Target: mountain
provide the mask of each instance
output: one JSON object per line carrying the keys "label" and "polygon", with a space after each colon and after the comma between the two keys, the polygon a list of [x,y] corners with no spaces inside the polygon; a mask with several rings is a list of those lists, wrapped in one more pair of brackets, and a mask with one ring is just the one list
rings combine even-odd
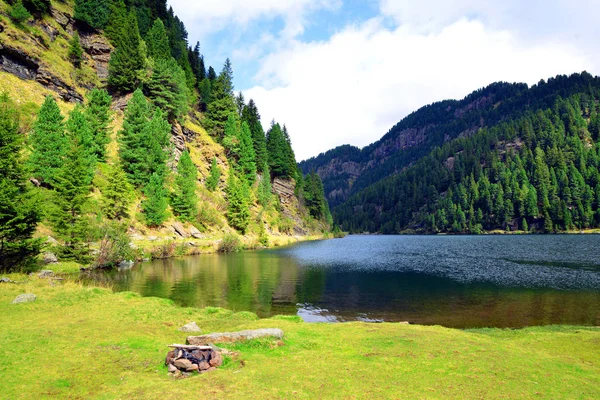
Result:
{"label": "mountain", "polygon": [[[406,231],[431,232],[478,232],[497,229],[533,229],[537,231],[548,231],[590,228],[598,226],[597,181],[597,120],[600,79],[585,72],[568,76],[558,76],[529,87],[524,84],[496,83],[474,92],[461,101],[448,100],[426,106],[404,118],[380,140],[362,149],[344,145],[299,164],[303,171],[315,171],[321,176],[327,197],[332,207],[335,221],[347,230],[391,233]],[[493,203],[503,203],[504,210],[498,205],[494,208]],[[529,209],[523,197],[529,197]]]}
{"label": "mountain", "polygon": [[0,166],[0,243],[14,243],[0,248],[0,268],[14,268],[32,261],[41,249],[51,250],[64,260],[75,260],[85,264],[108,265],[135,258],[160,257],[183,254],[287,243],[298,236],[321,235],[330,229],[331,216],[317,174],[303,175],[298,171],[290,137],[283,124],[274,123],[265,134],[255,102],[233,92],[233,68],[228,58],[217,71],[204,63],[199,44],[190,45],[186,27],[165,1],[143,0],[133,2],[94,0],[55,1],[46,0],[0,1],[0,152],[11,155]]}

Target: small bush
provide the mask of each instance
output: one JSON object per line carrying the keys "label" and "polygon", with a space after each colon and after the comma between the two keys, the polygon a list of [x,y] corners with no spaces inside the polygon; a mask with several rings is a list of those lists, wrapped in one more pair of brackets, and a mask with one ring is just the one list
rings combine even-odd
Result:
{"label": "small bush", "polygon": [[10,17],[15,23],[20,24],[30,19],[32,15],[24,6],[21,0],[19,0],[13,4],[10,11]]}
{"label": "small bush", "polygon": [[238,235],[234,234],[226,234],[219,245],[218,250],[220,252],[226,253],[227,252],[238,252],[244,249],[241,240]]}
{"label": "small bush", "polygon": [[116,223],[107,223],[100,228],[101,236],[99,251],[94,261],[94,265],[98,267],[114,266],[122,261],[129,260],[133,260],[134,256],[133,252],[130,246],[129,238],[127,234],[127,225]]}
{"label": "small bush", "polygon": [[167,241],[151,249],[151,255],[152,259],[164,259],[172,257],[175,253],[176,247],[176,243],[172,241]]}
{"label": "small bush", "polygon": [[222,222],[220,218],[220,213],[213,208],[204,206],[200,206],[196,220],[198,224],[206,228],[213,227],[218,227],[222,226]]}

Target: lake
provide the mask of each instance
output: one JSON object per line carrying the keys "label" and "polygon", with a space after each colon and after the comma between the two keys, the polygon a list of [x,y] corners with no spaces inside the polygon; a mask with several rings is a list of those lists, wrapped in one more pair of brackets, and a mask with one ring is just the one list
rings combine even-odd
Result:
{"label": "lake", "polygon": [[280,314],[297,315],[310,322],[372,321],[407,321],[411,323],[459,328],[494,327],[518,327],[555,324],[600,325],[600,236],[589,235],[469,236],[379,236],[354,235],[341,239],[300,243],[286,248],[227,254],[214,254],[141,263],[126,271],[113,272],[108,276],[117,291],[131,290],[147,296],[168,298],[183,306],[195,307],[218,306],[237,311],[251,311],[263,317]]}

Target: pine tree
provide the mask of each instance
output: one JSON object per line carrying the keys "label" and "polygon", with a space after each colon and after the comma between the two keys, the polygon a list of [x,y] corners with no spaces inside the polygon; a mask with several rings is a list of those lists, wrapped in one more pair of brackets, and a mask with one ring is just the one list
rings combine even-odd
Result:
{"label": "pine tree", "polygon": [[266,138],[260,119],[260,115],[254,102],[252,98],[244,108],[242,112],[242,120],[249,124],[255,155],[255,161],[258,172],[263,172],[263,166],[267,164],[268,160],[267,157]]}
{"label": "pine tree", "polygon": [[27,184],[21,156],[22,138],[18,128],[18,116],[13,105],[6,95],[0,95],[0,270],[5,270],[21,267],[32,263],[39,252],[41,244],[39,239],[32,238],[40,219],[39,206]]}
{"label": "pine tree", "polygon": [[241,129],[239,132],[239,142],[240,146],[237,164],[239,165],[239,172],[244,175],[249,184],[252,185],[256,178],[257,167],[255,161],[255,156],[250,129],[246,122],[242,122]]}
{"label": "pine tree", "polygon": [[147,53],[148,57],[154,59],[155,61],[160,60],[167,60],[172,58],[171,53],[168,36],[164,24],[160,19],[156,19],[146,37]]}
{"label": "pine tree", "polygon": [[69,59],[76,68],[80,68],[81,64],[83,60],[83,50],[81,46],[80,37],[77,31],[73,35],[69,45],[69,51],[68,53]]}
{"label": "pine tree", "polygon": [[69,142],[65,134],[63,119],[58,106],[53,97],[47,96],[41,107],[29,138],[31,149],[31,154],[29,158],[29,165],[33,176],[42,182],[49,185],[53,185],[60,169],[69,146]]}
{"label": "pine tree", "polygon": [[270,178],[270,172],[267,164],[262,169],[262,176],[259,183],[257,196],[259,204],[266,208],[268,207],[272,198],[272,192],[271,194],[272,188]]}
{"label": "pine tree", "polygon": [[223,134],[225,125],[231,113],[237,113],[237,108],[233,96],[233,74],[230,60],[227,59],[219,76],[211,85],[211,100],[207,107],[206,118],[206,125],[219,139]]}
{"label": "pine tree", "polygon": [[101,0],[75,0],[74,19],[85,24],[91,28],[98,30],[103,29],[108,23],[110,12],[107,1]]}
{"label": "pine tree", "polygon": [[129,218],[128,209],[132,201],[133,188],[129,183],[126,174],[119,165],[109,166],[107,177],[107,185],[101,190],[102,194],[102,209],[105,216],[110,219],[116,219]]}
{"label": "pine tree", "polygon": [[157,173],[153,173],[147,185],[145,186],[144,191],[146,198],[142,203],[142,207],[145,217],[147,225],[153,227],[161,226],[167,218],[167,209],[168,205],[167,198],[167,192],[164,186],[164,177]]}
{"label": "pine tree", "polygon": [[244,235],[250,221],[250,209],[249,211],[250,195],[248,185],[243,178],[241,179],[235,175],[234,171],[230,171],[227,183],[227,191],[226,189],[228,203],[227,212],[227,218],[230,225]]}
{"label": "pine tree", "polygon": [[173,58],[169,57],[168,59],[162,58],[155,59],[152,75],[144,87],[144,91],[153,102],[157,106],[165,112],[170,120],[176,119],[187,113],[189,92],[187,87],[185,73]]}
{"label": "pine tree", "polygon": [[94,138],[86,118],[80,105],[77,105],[70,114],[66,126],[66,130],[71,141],[75,141],[81,148],[87,173],[87,183],[91,185],[95,171],[97,160],[94,148]]}
{"label": "pine tree", "polygon": [[144,167],[145,176],[149,178],[144,178],[146,182],[153,173],[157,173],[164,176],[166,172],[166,164],[169,155],[167,151],[170,143],[169,139],[171,132],[171,126],[168,121],[164,118],[163,114],[160,109],[156,109],[152,118],[146,126],[143,132],[143,139],[144,149],[147,155]]}
{"label": "pine tree", "polygon": [[106,147],[110,140],[110,134],[111,112],[110,110],[112,98],[105,89],[92,89],[87,96],[87,102],[85,110],[85,116],[93,136],[93,151],[98,161],[106,161]]}
{"label": "pine tree", "polygon": [[198,198],[196,194],[197,169],[192,161],[188,151],[184,151],[181,156],[178,165],[175,181],[176,190],[173,196],[172,207],[175,214],[183,221],[193,221],[196,217],[198,209],[197,208]]}
{"label": "pine tree", "polygon": [[279,177],[288,178],[293,176],[296,171],[296,167],[294,164],[293,170],[290,161],[290,157],[289,144],[286,140],[279,124],[273,122],[271,127],[267,134],[267,140],[268,164],[273,177]]}
{"label": "pine tree", "polygon": [[209,173],[209,175],[206,180],[205,184],[207,189],[212,192],[215,191],[220,181],[221,172],[220,169],[217,164],[217,160],[214,156]]}
{"label": "pine tree", "polygon": [[141,186],[147,183],[147,177],[144,172],[146,165],[145,161],[147,157],[147,148],[145,144],[145,130],[149,122],[150,112],[147,102],[142,92],[138,89],[134,93],[127,106],[123,123],[122,129],[119,133],[119,155],[121,159],[123,168],[131,182],[137,186]]}
{"label": "pine tree", "polygon": [[122,40],[118,44],[116,50],[112,53],[109,64],[109,75],[108,82],[109,86],[118,91],[132,91],[140,85],[141,76],[145,70],[145,54],[143,54],[135,13],[130,12],[128,16],[126,26]]}
{"label": "pine tree", "polygon": [[110,17],[103,33],[108,37],[113,46],[118,47],[120,46],[123,39],[127,36],[128,22],[128,15],[126,6],[124,0],[109,0],[109,11]]}
{"label": "pine tree", "polygon": [[54,233],[64,244],[59,248],[61,257],[65,259],[73,259],[83,263],[89,261],[88,229],[90,223],[84,219],[90,191],[89,172],[84,150],[80,144],[73,140],[56,179],[53,201],[54,205],[50,214],[50,219]]}

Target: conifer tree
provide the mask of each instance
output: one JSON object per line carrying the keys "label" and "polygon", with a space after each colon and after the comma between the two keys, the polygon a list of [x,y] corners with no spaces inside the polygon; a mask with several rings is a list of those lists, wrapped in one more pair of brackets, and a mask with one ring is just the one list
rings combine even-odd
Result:
{"label": "conifer tree", "polygon": [[246,122],[242,122],[241,128],[239,132],[239,141],[240,147],[237,164],[239,165],[239,170],[244,176],[250,185],[251,185],[255,182],[257,169],[255,161],[255,156],[250,129]]}
{"label": "conifer tree", "polygon": [[41,107],[29,138],[31,149],[31,154],[29,158],[29,166],[34,177],[46,184],[53,185],[57,174],[63,163],[63,159],[69,147],[69,141],[65,134],[64,128],[63,117],[57,104],[53,97],[47,96]]}
{"label": "conifer tree", "polygon": [[93,136],[93,150],[98,161],[106,161],[106,145],[110,142],[111,104],[112,98],[105,89],[92,89],[87,96],[87,102],[85,110],[85,116]]}
{"label": "conifer tree", "polygon": [[260,119],[260,115],[254,102],[251,98],[248,103],[244,108],[242,112],[242,120],[248,124],[250,128],[255,155],[255,161],[258,172],[263,172],[263,166],[267,165],[267,159],[266,138]]}
{"label": "conifer tree", "polygon": [[143,132],[143,139],[144,149],[147,155],[145,163],[142,178],[147,182],[150,176],[155,173],[162,175],[166,175],[166,163],[168,159],[168,155],[167,150],[169,146],[169,139],[171,131],[171,126],[168,121],[164,118],[162,111],[160,109],[156,109],[152,118],[146,126]]}
{"label": "conifer tree", "polygon": [[107,177],[107,185],[101,190],[102,194],[102,209],[105,216],[110,219],[116,219],[129,218],[128,209],[131,203],[133,188],[128,182],[126,174],[119,165],[109,166]]}
{"label": "conifer tree", "polygon": [[231,63],[229,59],[227,59],[219,76],[211,85],[211,100],[207,107],[206,118],[206,124],[208,128],[212,130],[215,135],[220,138],[223,134],[225,125],[231,113],[236,113],[237,109],[233,96],[233,75]]}
{"label": "conifer tree", "polygon": [[124,0],[109,0],[109,11],[110,17],[104,31],[105,34],[109,39],[113,46],[119,47],[123,39],[126,37],[127,33],[128,15],[126,6]]}
{"label": "conifer tree", "polygon": [[220,180],[221,173],[220,169],[217,164],[217,160],[216,157],[214,157],[209,171],[209,175],[206,180],[205,184],[207,189],[212,192],[215,191],[217,187]]}
{"label": "conifer tree", "polygon": [[167,209],[168,205],[167,198],[167,192],[164,186],[164,177],[158,173],[153,173],[147,185],[145,186],[144,191],[146,198],[142,203],[143,212],[148,226],[155,227],[162,225],[167,218]]}
{"label": "conifer tree", "polygon": [[148,57],[153,59],[156,61],[161,59],[166,60],[171,59],[171,51],[167,34],[164,24],[161,19],[156,19],[146,37],[147,53]]}
{"label": "conifer tree", "polygon": [[33,235],[40,219],[38,204],[27,184],[21,155],[22,139],[18,126],[18,116],[13,105],[7,95],[0,95],[0,270],[6,270],[23,266],[32,263],[39,252],[41,244],[39,239],[33,239]]}
{"label": "conifer tree", "polygon": [[94,138],[86,118],[85,117],[81,106],[78,104],[70,114],[66,126],[66,130],[71,141],[76,142],[81,147],[82,155],[85,165],[87,173],[87,183],[91,185],[95,171],[97,161],[94,149]]}
{"label": "conifer tree", "polygon": [[22,0],[17,0],[11,7],[9,15],[14,22],[19,25],[28,20],[32,17],[31,13],[27,10],[23,4]]}
{"label": "conifer tree", "polygon": [[50,214],[50,219],[54,233],[64,244],[59,248],[61,257],[75,260],[86,263],[89,259],[88,232],[89,222],[84,218],[90,190],[89,171],[84,150],[76,140],[71,140],[69,149],[59,173],[56,177],[53,200],[54,206]]}
{"label": "conifer tree", "polygon": [[272,188],[270,178],[270,173],[268,165],[264,165],[262,169],[262,176],[259,183],[257,196],[259,204],[261,204],[264,208],[268,207],[272,198],[272,192],[271,194]]}
{"label": "conifer tree", "polygon": [[189,92],[187,86],[185,73],[173,58],[159,58],[155,60],[152,75],[144,87],[144,91],[154,104],[162,109],[167,115],[170,120],[176,119],[187,113]]}
{"label": "conifer tree", "polygon": [[140,37],[135,13],[129,12],[125,29],[122,38],[119,42],[115,51],[112,53],[109,64],[109,75],[108,82],[109,86],[118,91],[132,91],[140,85],[141,76],[145,69],[145,55],[140,44]]}
{"label": "conifer tree", "polygon": [[192,161],[188,151],[184,151],[181,156],[178,164],[177,173],[175,180],[175,193],[173,194],[172,207],[175,214],[183,221],[193,221],[197,214],[197,208],[198,198],[196,194],[197,169]]}
{"label": "conifer tree", "polygon": [[250,202],[250,196],[248,184],[243,178],[241,179],[236,176],[234,171],[230,171],[227,183],[227,191],[226,189],[228,203],[227,212],[227,218],[230,225],[244,235],[250,221],[250,212],[249,208]]}
{"label": "conifer tree", "polygon": [[286,140],[279,124],[273,122],[271,127],[267,134],[267,141],[268,163],[270,169],[273,177],[281,177],[286,178],[293,177],[296,171],[296,167],[294,164],[293,169],[290,160],[290,145]]}
{"label": "conifer tree", "polygon": [[108,23],[110,12],[107,1],[103,0],[75,0],[74,17],[76,21],[81,22],[94,29],[99,30],[104,28]]}
{"label": "conifer tree", "polygon": [[129,179],[134,185],[139,186],[147,183],[147,177],[144,173],[147,155],[145,140],[145,130],[149,122],[150,112],[147,101],[142,92],[138,89],[134,93],[127,106],[125,113],[122,129],[119,133],[119,155],[121,159],[123,168]]}
{"label": "conifer tree", "polygon": [[79,32],[75,32],[69,44],[69,51],[68,53],[69,59],[76,68],[80,68],[81,64],[83,60],[83,50],[81,46],[80,37],[78,33]]}

